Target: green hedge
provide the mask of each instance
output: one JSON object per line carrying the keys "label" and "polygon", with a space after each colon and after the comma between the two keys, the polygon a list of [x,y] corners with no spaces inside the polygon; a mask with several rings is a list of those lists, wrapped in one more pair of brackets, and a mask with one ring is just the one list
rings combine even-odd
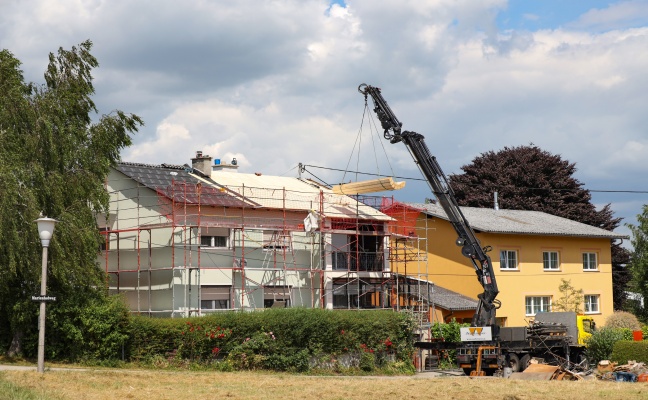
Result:
{"label": "green hedge", "polygon": [[633,361],[648,363],[648,341],[633,341],[623,340],[615,343],[612,352],[610,356],[610,360],[622,364],[626,364],[630,360],[635,360]]}
{"label": "green hedge", "polygon": [[413,332],[416,325],[409,314],[386,311],[363,312],[340,310],[302,309],[293,308],[289,309],[270,309],[252,312],[230,312],[186,319],[156,319],[141,317],[132,318],[131,337],[127,344],[126,353],[130,361],[156,364],[160,366],[175,365],[217,365],[224,369],[268,369],[282,371],[304,371],[317,365],[328,368],[358,367],[366,371],[400,362],[402,366],[411,364],[413,349]]}

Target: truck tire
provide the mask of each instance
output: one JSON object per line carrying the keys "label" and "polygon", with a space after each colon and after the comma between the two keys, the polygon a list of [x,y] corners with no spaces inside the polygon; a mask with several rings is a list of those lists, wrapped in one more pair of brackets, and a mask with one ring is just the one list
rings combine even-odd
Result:
{"label": "truck tire", "polygon": [[530,364],[531,356],[528,354],[524,354],[520,359],[520,372],[525,370],[529,365]]}
{"label": "truck tire", "polygon": [[520,359],[517,354],[513,353],[509,353],[508,356],[508,364],[512,371],[513,372],[521,372],[522,369],[522,365]]}

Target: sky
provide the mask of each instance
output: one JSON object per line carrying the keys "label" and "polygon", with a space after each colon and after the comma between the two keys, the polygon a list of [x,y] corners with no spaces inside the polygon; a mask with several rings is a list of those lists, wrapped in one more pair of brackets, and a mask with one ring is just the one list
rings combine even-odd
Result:
{"label": "sky", "polygon": [[[125,162],[185,164],[199,151],[228,162],[236,156],[240,172],[297,177],[299,162],[308,166],[303,174],[332,184],[374,178],[354,171],[407,178],[406,189],[391,193],[397,200],[419,202],[432,196],[404,145],[388,143],[373,127],[377,122],[356,88],[363,82],[378,87],[405,129],[421,133],[446,174],[462,173],[461,167],[485,152],[532,144],[577,165],[576,178],[592,191],[592,202],[599,207],[610,203],[615,215],[634,225],[648,199],[648,0],[607,1],[589,0],[380,0],[184,0],[0,0],[0,49],[8,49],[22,62],[25,80],[43,84],[49,53],[90,40],[101,67],[94,71],[95,101],[101,115],[117,109],[138,115],[146,122],[121,157]],[[630,235],[630,231],[621,225],[616,232]]]}

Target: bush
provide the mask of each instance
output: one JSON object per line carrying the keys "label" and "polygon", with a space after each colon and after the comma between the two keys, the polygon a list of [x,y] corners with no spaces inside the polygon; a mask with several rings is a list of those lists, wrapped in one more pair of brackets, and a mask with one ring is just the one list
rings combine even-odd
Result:
{"label": "bush", "polygon": [[[446,342],[457,343],[461,342],[460,328],[468,326],[471,324],[463,324],[457,323],[454,319],[449,323],[442,323],[436,322],[431,325],[430,330],[431,338],[436,339],[441,339]],[[456,364],[456,350],[447,350],[440,354],[439,365],[440,369],[447,369],[454,368]]]}
{"label": "bush", "polygon": [[594,332],[586,341],[587,351],[586,351],[588,359],[596,365],[599,361],[609,359],[612,353],[613,349],[615,343],[622,340],[632,340],[632,330],[625,328],[612,328],[606,327]]}
{"label": "bush", "polygon": [[639,362],[648,363],[648,341],[630,341],[622,340],[615,343],[613,347],[613,350],[610,356],[610,360],[617,362],[620,364],[627,364],[630,359]]}
{"label": "bush", "polygon": [[350,358],[356,360],[348,365],[357,369],[364,353],[373,353],[374,365],[387,368],[390,363],[401,362],[410,364],[414,349],[412,340],[415,323],[409,314],[386,311],[367,312],[291,308],[246,312],[220,313],[202,317],[183,319],[155,319],[140,317],[133,318],[131,339],[128,344],[127,354],[133,362],[166,364],[170,367],[180,367],[184,360],[191,365],[200,364],[213,368],[254,369],[267,369],[279,371],[307,371],[312,360],[332,360],[329,367],[335,368],[337,363]]}
{"label": "bush", "polygon": [[634,331],[641,330],[641,324],[635,315],[631,313],[624,311],[616,311],[607,318],[605,323],[605,327],[614,328],[626,328],[630,329]]}
{"label": "bush", "polygon": [[122,297],[118,296],[99,295],[84,304],[66,304],[59,307],[53,307],[48,317],[48,340],[46,348],[48,359],[69,361],[76,362],[80,361],[96,365],[103,363],[107,365],[114,364],[123,358],[124,347],[130,335],[131,321],[130,313]]}

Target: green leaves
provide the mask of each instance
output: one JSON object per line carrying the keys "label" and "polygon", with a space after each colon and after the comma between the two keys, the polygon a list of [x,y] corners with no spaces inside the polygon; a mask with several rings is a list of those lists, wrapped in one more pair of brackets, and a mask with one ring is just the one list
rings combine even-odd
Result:
{"label": "green leaves", "polygon": [[[0,346],[5,347],[21,331],[27,337],[36,330],[37,304],[27,299],[40,290],[41,247],[34,221],[41,214],[59,220],[50,247],[48,273],[48,291],[64,298],[76,300],[72,303],[81,308],[103,290],[105,275],[95,264],[100,239],[94,215],[108,208],[108,196],[104,188],[104,181],[110,169],[119,159],[120,150],[131,144],[131,137],[143,123],[139,117],[119,111],[103,116],[93,124],[93,115],[98,111],[92,99],[94,92],[92,72],[99,64],[91,53],[92,42],[88,40],[68,50],[60,48],[56,54],[50,54],[44,85],[25,83],[19,61],[7,50],[0,51],[0,202],[0,325],[11,325],[11,330],[0,331]],[[52,309],[68,307],[67,303],[51,305]]]}

